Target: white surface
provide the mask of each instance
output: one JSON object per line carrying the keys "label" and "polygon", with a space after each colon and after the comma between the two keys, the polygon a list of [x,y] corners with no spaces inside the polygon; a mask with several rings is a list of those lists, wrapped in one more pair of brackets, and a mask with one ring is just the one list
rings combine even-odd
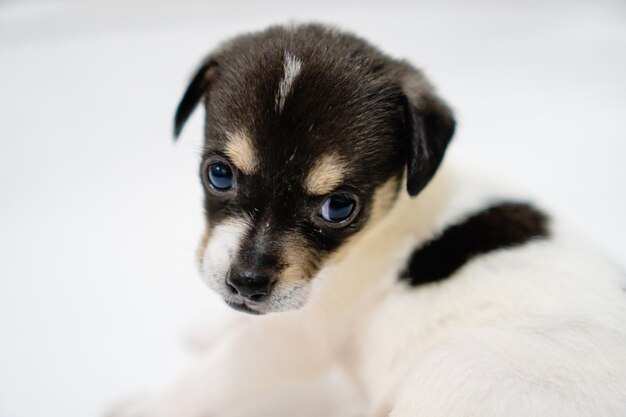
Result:
{"label": "white surface", "polygon": [[393,55],[405,57],[425,69],[457,111],[460,125],[452,152],[462,152],[494,169],[494,175],[504,176],[542,196],[548,205],[583,229],[600,246],[622,263],[626,262],[626,196],[624,192],[626,144],[626,7],[623,2],[516,2],[451,3],[337,2],[173,2],[42,3],[0,2],[0,336],[0,417],[95,416],[112,401],[136,391],[166,385],[187,363],[181,344],[183,331],[197,316],[216,317],[228,312],[199,281],[192,258],[202,229],[201,196],[196,164],[201,132],[201,111],[196,114],[177,147],[170,138],[172,113],[193,67],[217,42],[237,33],[292,19],[330,21],[358,32]]}

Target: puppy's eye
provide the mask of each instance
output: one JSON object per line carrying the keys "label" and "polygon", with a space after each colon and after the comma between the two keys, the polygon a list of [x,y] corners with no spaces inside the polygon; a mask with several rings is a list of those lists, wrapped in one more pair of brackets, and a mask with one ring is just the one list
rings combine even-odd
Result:
{"label": "puppy's eye", "polygon": [[207,175],[209,183],[213,189],[223,192],[229,191],[233,189],[235,184],[234,178],[232,170],[229,165],[223,162],[218,161],[210,164],[207,168]]}
{"label": "puppy's eye", "polygon": [[336,224],[344,222],[349,219],[353,218],[357,207],[357,203],[354,197],[344,194],[333,194],[326,199],[318,212],[324,220],[332,224]]}

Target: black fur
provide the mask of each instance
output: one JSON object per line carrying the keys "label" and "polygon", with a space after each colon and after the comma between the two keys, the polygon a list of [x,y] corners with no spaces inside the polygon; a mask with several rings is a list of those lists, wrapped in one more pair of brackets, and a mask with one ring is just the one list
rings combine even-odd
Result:
{"label": "black fur", "polygon": [[491,207],[471,216],[461,223],[447,228],[442,234],[414,251],[406,268],[399,278],[409,282],[413,286],[442,280],[450,276],[474,257],[499,249],[521,245],[531,240],[548,237],[548,220],[545,214],[528,204],[520,203],[504,203]]}
{"label": "black fur", "polygon": [[186,90],[178,106],[175,114],[174,131],[175,140],[179,136],[185,123],[209,87],[211,82],[215,75],[215,62],[210,59],[203,63],[197,71]]}
{"label": "black fur", "polygon": [[[244,130],[253,142],[261,163],[255,175],[238,175],[237,191],[230,199],[219,199],[207,192],[204,206],[212,228],[226,217],[246,215],[254,224],[241,249],[236,262],[278,271],[286,265],[278,255],[290,241],[286,237],[297,235],[306,242],[308,272],[313,276],[324,259],[366,224],[371,214],[373,196],[380,186],[390,180],[399,181],[406,167],[408,172],[407,191],[414,196],[426,185],[439,165],[454,130],[452,111],[435,94],[420,72],[403,62],[391,59],[357,37],[318,25],[306,25],[291,28],[273,27],[265,31],[238,37],[226,43],[204,61],[187,89],[176,114],[174,131],[177,136],[196,104],[203,98],[206,109],[205,145],[204,160],[218,156],[224,158],[228,133]],[[309,196],[303,188],[304,178],[314,163],[330,152],[339,155],[348,164],[348,176],[336,191],[349,191],[358,197],[361,209],[354,221],[346,228],[334,229],[315,221],[318,209],[326,196]],[[276,108],[276,95],[284,72],[283,68],[286,53],[303,63],[281,112]]]}
{"label": "black fur", "polygon": [[411,196],[417,195],[427,184],[432,178],[442,160],[448,144],[454,133],[455,127],[455,122],[446,106],[434,98],[424,98],[433,101],[426,105],[424,110],[419,110],[408,102],[405,108],[406,132],[409,145],[407,167],[407,190]]}

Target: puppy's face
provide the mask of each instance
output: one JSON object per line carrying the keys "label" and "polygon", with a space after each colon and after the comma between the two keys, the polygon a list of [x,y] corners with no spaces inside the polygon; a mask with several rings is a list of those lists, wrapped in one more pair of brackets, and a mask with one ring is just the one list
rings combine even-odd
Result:
{"label": "puppy's face", "polygon": [[320,269],[343,246],[385,215],[402,189],[401,178],[407,169],[409,193],[416,194],[432,176],[452,134],[454,123],[447,107],[435,96],[420,74],[406,65],[391,60],[356,38],[315,26],[287,29],[277,28],[235,39],[207,60],[193,79],[178,109],[175,128],[177,134],[197,102],[203,99],[206,109],[205,147],[200,172],[205,191],[206,231],[198,251],[203,278],[233,308],[252,313],[264,313],[299,308],[309,299],[311,283]]}

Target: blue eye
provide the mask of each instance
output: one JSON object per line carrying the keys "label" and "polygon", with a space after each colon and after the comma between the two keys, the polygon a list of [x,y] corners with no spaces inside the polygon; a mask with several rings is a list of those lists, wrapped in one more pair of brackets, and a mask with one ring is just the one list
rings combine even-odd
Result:
{"label": "blue eye", "polygon": [[210,164],[208,168],[208,179],[210,184],[215,190],[224,192],[230,190],[234,188],[234,182],[233,173],[230,167],[226,163],[222,162],[215,162]]}
{"label": "blue eye", "polygon": [[320,214],[323,219],[331,223],[338,223],[344,221],[350,217],[355,210],[357,204],[354,198],[348,195],[342,194],[334,194],[327,198],[320,209]]}

